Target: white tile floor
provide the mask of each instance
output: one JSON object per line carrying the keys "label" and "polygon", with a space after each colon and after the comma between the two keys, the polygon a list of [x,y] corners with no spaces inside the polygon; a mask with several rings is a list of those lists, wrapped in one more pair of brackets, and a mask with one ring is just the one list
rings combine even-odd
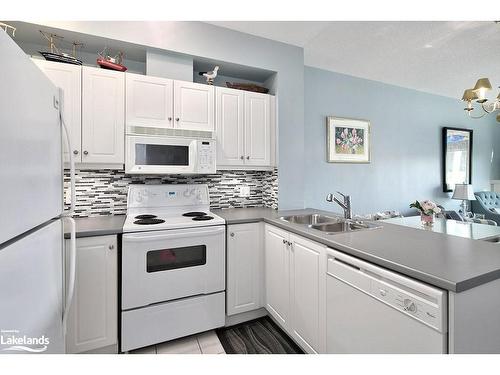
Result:
{"label": "white tile floor", "polygon": [[135,350],[130,352],[132,354],[226,354],[215,331],[208,331],[203,333],[194,335],[147,347]]}

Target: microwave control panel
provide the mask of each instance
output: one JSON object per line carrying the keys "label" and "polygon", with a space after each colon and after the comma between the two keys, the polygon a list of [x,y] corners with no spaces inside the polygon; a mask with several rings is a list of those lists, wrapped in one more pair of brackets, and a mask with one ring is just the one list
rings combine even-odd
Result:
{"label": "microwave control panel", "polygon": [[215,151],[215,140],[205,140],[203,141],[199,141],[198,146],[198,173],[216,173],[215,158],[216,158]]}

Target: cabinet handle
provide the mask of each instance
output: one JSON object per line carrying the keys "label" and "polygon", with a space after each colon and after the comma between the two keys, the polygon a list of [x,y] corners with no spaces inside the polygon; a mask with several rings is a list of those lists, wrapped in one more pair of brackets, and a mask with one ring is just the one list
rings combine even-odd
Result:
{"label": "cabinet handle", "polygon": [[88,155],[88,151],[84,150],[86,151],[83,151],[84,156],[85,155]]}
{"label": "cabinet handle", "polygon": [[231,237],[234,237],[235,235],[232,231],[230,234]]}
{"label": "cabinet handle", "polygon": [[113,246],[112,244],[108,246],[109,250],[113,250],[114,248],[114,244]]}
{"label": "cabinet handle", "polygon": [[168,117],[168,121],[172,121],[172,117]]}
{"label": "cabinet handle", "polygon": [[74,155],[78,155],[79,151],[78,150],[74,150],[73,153]]}
{"label": "cabinet handle", "polygon": [[246,159],[249,160],[250,158],[250,156],[247,156]]}
{"label": "cabinet handle", "polygon": [[284,238],[283,240],[283,244],[286,244],[287,242]]}
{"label": "cabinet handle", "polygon": [[178,122],[180,121],[180,118],[177,117],[175,120]]}
{"label": "cabinet handle", "polygon": [[244,156],[241,156],[240,159],[243,160],[244,160]]}

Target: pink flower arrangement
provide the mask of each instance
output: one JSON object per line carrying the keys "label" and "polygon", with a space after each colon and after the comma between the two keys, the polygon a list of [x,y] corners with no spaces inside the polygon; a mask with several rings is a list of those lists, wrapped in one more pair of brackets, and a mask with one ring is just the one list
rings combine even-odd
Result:
{"label": "pink flower arrangement", "polygon": [[415,208],[422,214],[430,216],[434,214],[438,214],[441,213],[441,209],[433,202],[429,200],[420,201],[420,203],[417,199],[415,202],[410,204],[410,208]]}

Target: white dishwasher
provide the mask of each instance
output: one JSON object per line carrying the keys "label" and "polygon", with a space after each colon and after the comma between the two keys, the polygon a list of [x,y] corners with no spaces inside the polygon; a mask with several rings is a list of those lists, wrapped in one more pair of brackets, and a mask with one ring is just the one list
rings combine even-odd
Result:
{"label": "white dishwasher", "polygon": [[447,296],[446,292],[334,250],[328,248],[327,283],[327,353],[447,353]]}

